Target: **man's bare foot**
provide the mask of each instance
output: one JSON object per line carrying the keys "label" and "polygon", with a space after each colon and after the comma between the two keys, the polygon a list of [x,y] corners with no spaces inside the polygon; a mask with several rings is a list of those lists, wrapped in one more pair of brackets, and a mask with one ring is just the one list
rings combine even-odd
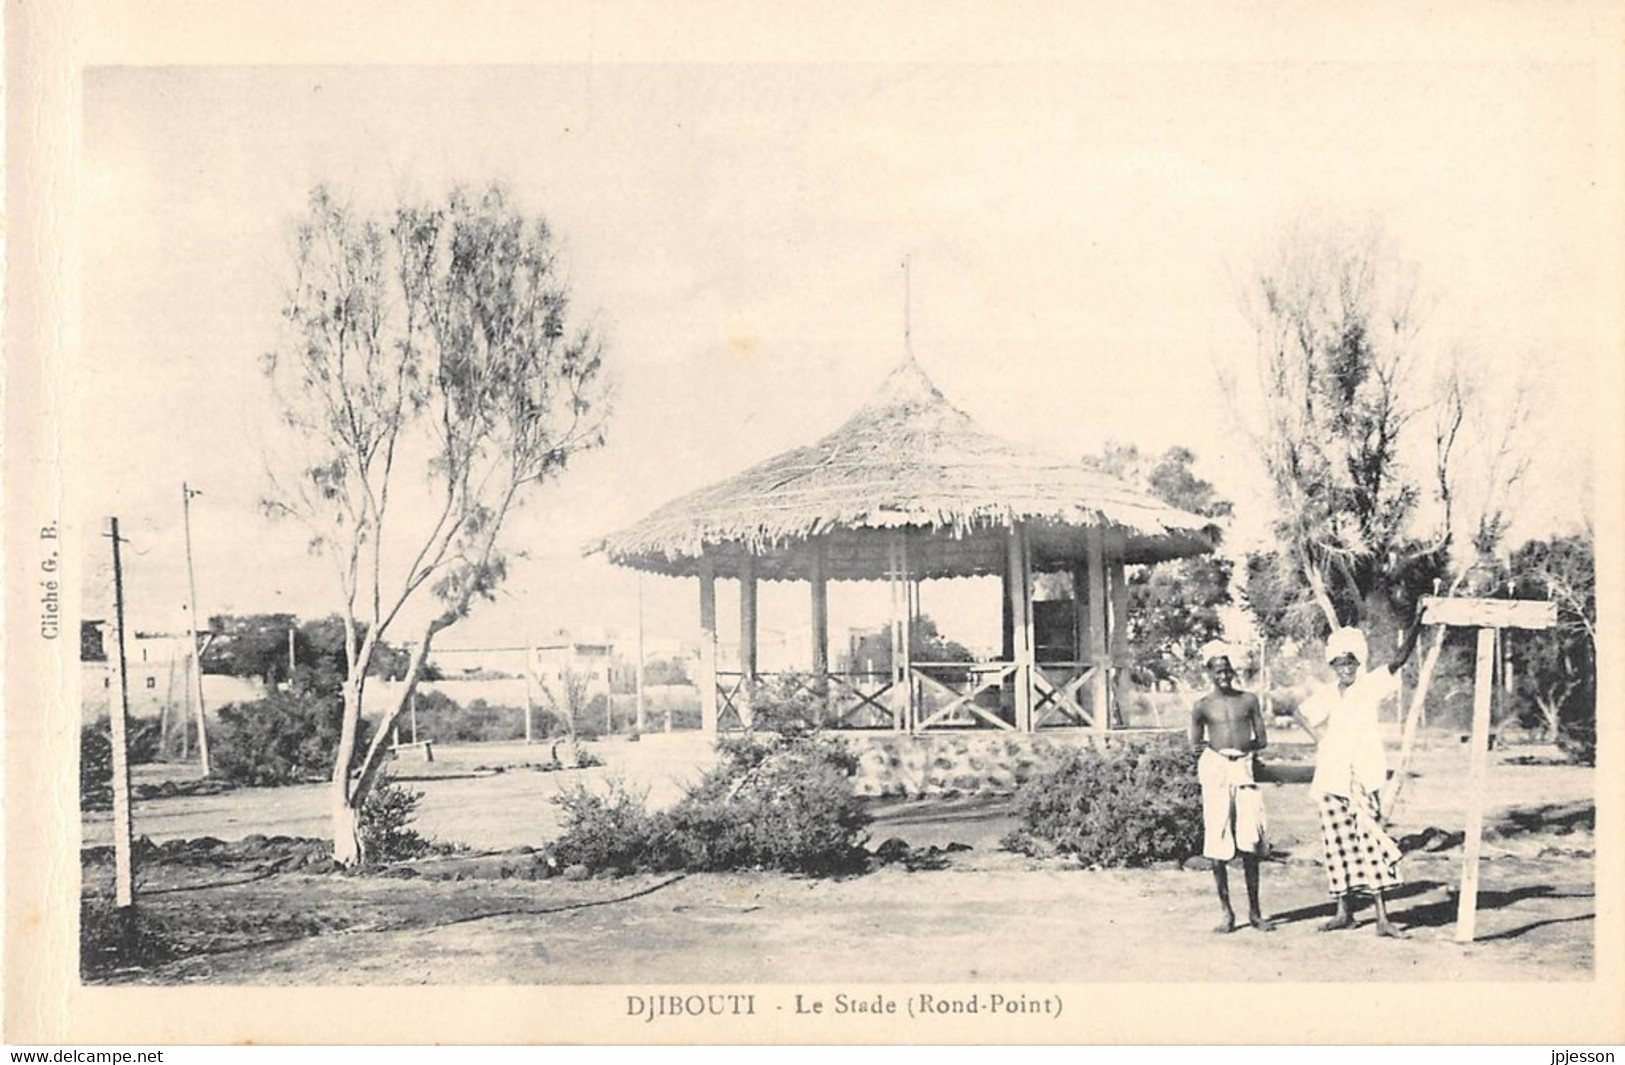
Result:
{"label": "man's bare foot", "polygon": [[1233,932],[1236,928],[1235,919],[1233,914],[1226,914],[1224,918],[1218,925],[1214,927],[1213,932],[1217,934],[1228,934]]}
{"label": "man's bare foot", "polygon": [[1260,915],[1255,915],[1251,917],[1249,922],[1254,929],[1261,932],[1271,932],[1275,930],[1275,925],[1272,921]]}
{"label": "man's bare foot", "polygon": [[1319,926],[1318,931],[1326,932],[1346,929],[1354,927],[1355,922],[1350,914],[1341,913]]}
{"label": "man's bare foot", "polygon": [[1409,939],[1408,934],[1388,920],[1379,920],[1376,925],[1376,932],[1378,936],[1399,939]]}

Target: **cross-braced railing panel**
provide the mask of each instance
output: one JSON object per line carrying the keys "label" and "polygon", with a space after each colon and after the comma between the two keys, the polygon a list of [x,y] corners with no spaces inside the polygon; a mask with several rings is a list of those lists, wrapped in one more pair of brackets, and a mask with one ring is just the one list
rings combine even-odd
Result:
{"label": "cross-braced railing panel", "polygon": [[1091,688],[1099,672],[1108,667],[1078,662],[1046,662],[1036,665],[1032,672],[1033,694],[1033,728],[1056,727],[1091,727],[1095,721]]}
{"label": "cross-braced railing panel", "polygon": [[[823,678],[803,672],[758,673],[754,681],[737,672],[717,672],[718,730],[744,730],[756,719],[751,701],[771,689],[774,724],[798,723],[813,728],[931,731],[961,729],[1017,730],[1018,726],[1010,717],[1009,687],[1030,676],[1032,695],[1032,729],[1096,727],[1095,704],[1103,673],[1109,700],[1113,667],[1079,662],[1044,662],[1025,670],[1012,661],[982,662],[915,662],[909,666],[907,684],[899,683],[890,672],[871,671],[828,674]],[[910,688],[913,695],[912,721],[907,712]]]}
{"label": "cross-braced railing panel", "polygon": [[902,691],[889,672],[861,671],[828,674],[829,688],[828,702],[830,718],[829,726],[835,728],[854,728],[897,729],[903,719],[898,704]]}
{"label": "cross-braced railing panel", "polygon": [[747,729],[749,688],[746,676],[742,673],[724,672],[717,672],[718,717],[717,726],[719,732]]}
{"label": "cross-braced railing panel", "polygon": [[1008,730],[1015,726],[978,701],[993,692],[996,706],[1004,684],[1017,673],[1017,665],[1009,662],[935,663],[916,662],[911,665],[910,676],[919,694],[916,716],[915,730],[989,727]]}

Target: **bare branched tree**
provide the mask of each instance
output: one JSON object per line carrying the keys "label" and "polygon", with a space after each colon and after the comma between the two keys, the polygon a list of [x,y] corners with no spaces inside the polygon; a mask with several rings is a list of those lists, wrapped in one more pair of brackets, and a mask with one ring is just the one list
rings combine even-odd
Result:
{"label": "bare branched tree", "polygon": [[[1516,451],[1526,411],[1521,400],[1503,427],[1490,427],[1485,405],[1455,358],[1441,374],[1425,372],[1437,363],[1423,343],[1424,301],[1415,267],[1392,252],[1380,229],[1301,224],[1289,230],[1243,289],[1242,302],[1255,334],[1256,391],[1244,399],[1232,381],[1229,395],[1260,453],[1275,495],[1279,549],[1249,561],[1249,599],[1268,599],[1278,627],[1302,636],[1348,623],[1390,628],[1436,580],[1447,577],[1464,495],[1464,468],[1472,465],[1473,546],[1491,550],[1504,530],[1513,491],[1526,467]],[[1487,451],[1475,464],[1462,462],[1466,438]],[[1419,474],[1431,462],[1431,477]]]}
{"label": "bare branched tree", "polygon": [[[332,562],[346,634],[343,726],[331,783],[335,860],[347,865],[362,861],[357,817],[384,758],[384,737],[411,697],[437,634],[466,616],[477,599],[490,598],[507,573],[500,533],[529,490],[562,473],[572,455],[602,443],[606,405],[600,337],[592,329],[574,325],[552,233],[543,221],[523,218],[500,187],[477,194],[458,188],[442,203],[401,206],[385,218],[361,215],[324,188],[316,188],[294,233],[294,277],[284,297],[284,339],[264,360],[300,465],[292,475],[274,480],[267,511],[298,519],[310,529],[312,549]],[[368,669],[385,638],[422,602],[428,615],[408,637],[412,652],[400,695],[387,708],[368,750],[356,750]]]}

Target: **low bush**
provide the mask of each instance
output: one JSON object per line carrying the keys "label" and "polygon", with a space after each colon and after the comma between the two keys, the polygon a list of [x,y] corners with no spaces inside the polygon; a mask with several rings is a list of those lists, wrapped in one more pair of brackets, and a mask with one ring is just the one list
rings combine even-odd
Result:
{"label": "low bush", "polygon": [[[81,727],[80,752],[80,808],[89,810],[109,808],[112,800],[112,751],[111,722],[106,718],[102,718]],[[160,720],[143,718],[128,720],[126,736],[129,765],[150,763],[157,760],[160,752],[161,726]]]}
{"label": "low bush", "polygon": [[854,871],[865,861],[862,845],[869,816],[851,785],[858,759],[842,745],[811,737],[778,737],[766,741],[754,738],[723,741],[723,762],[711,771],[668,813],[667,845],[688,870],[769,869],[823,875]]}
{"label": "low bush", "polygon": [[1577,717],[1560,723],[1556,741],[1558,747],[1570,761],[1580,765],[1596,766],[1596,728],[1594,716],[1590,718]]}
{"label": "low bush", "polygon": [[[342,702],[335,696],[298,689],[274,692],[255,702],[222,706],[211,732],[211,763],[214,773],[228,782],[251,786],[276,786],[331,779],[342,726]],[[373,726],[366,719],[361,720],[352,767],[364,755]]]}
{"label": "low bush", "polygon": [[1072,752],[1055,769],[1024,784],[1016,794],[1014,807],[1024,827],[1005,841],[1005,848],[1032,854],[1031,836],[1050,843],[1059,853],[1073,855],[1085,866],[1141,866],[1163,860],[1182,860],[1199,851],[1202,838],[1202,818],[1195,752],[1185,741],[1130,741],[1110,744],[1104,751],[1089,747]]}
{"label": "low bush", "polygon": [[[444,743],[466,743],[511,741],[523,738],[525,733],[525,711],[523,707],[488,703],[484,698],[476,698],[463,707],[440,690],[418,692],[416,709],[417,739]],[[551,714],[537,711],[532,719],[536,735],[547,736],[564,731],[561,722]],[[407,738],[411,719],[405,713],[396,721],[403,740]]]}
{"label": "low bush", "polygon": [[122,970],[151,968],[171,959],[176,953],[168,931],[144,911],[135,906],[118,908],[105,898],[83,898],[80,904],[80,976],[86,980]]}
{"label": "low bush", "polygon": [[579,787],[555,799],[565,812],[563,832],[550,848],[551,857],[561,866],[581,865],[592,871],[672,870],[707,871],[766,869],[822,875],[856,871],[867,860],[862,848],[869,816],[851,786],[858,759],[843,746],[810,737],[747,738],[722,741],[722,760],[669,811],[650,814],[643,796],[615,783],[603,796]]}
{"label": "low bush", "polygon": [[112,746],[109,726],[103,721],[82,726],[80,742],[80,778],[79,783],[81,808],[87,810],[106,809],[112,802]]}
{"label": "low bush", "polygon": [[808,734],[822,725],[829,717],[827,681],[820,681],[809,674],[785,673],[758,682],[751,694],[751,725],[754,730],[764,730],[790,736]]}
{"label": "low bush", "polygon": [[378,865],[408,860],[422,856],[430,849],[430,843],[409,825],[415,820],[417,808],[424,794],[402,786],[384,777],[375,782],[362,807],[359,822],[363,853],[367,864]]}
{"label": "low bush", "polygon": [[646,793],[633,792],[621,781],[613,780],[606,794],[593,793],[579,784],[553,798],[564,813],[562,833],[549,848],[550,855],[561,868],[579,864],[591,871],[630,871],[642,868],[662,869],[672,867],[668,855],[657,845],[662,829],[646,808]]}

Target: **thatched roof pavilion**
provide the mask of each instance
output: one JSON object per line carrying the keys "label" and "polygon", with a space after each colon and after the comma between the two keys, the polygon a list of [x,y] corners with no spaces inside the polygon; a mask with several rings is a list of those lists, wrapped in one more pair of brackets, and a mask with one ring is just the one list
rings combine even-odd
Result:
{"label": "thatched roof pavilion", "polygon": [[[894,665],[892,683],[901,694],[890,724],[913,728],[925,723],[914,711],[926,688],[942,689],[941,679],[922,672],[908,684],[909,662],[906,636],[915,598],[907,589],[923,578],[1001,575],[1007,583],[1006,661],[975,690],[949,698],[951,713],[935,715],[940,721],[1035,728],[1031,710],[1048,706],[1073,722],[1105,727],[1108,717],[1084,705],[1081,687],[1091,681],[1097,688],[1093,706],[1106,706],[1109,673],[1125,634],[1123,565],[1156,562],[1211,551],[1218,534],[1210,519],[1173,508],[1113,477],[990,435],[946,399],[910,357],[887,378],[876,395],[839,428],[814,443],[785,452],[722,482],[691,492],[594,545],[617,564],[666,575],[700,578],[702,623],[714,673],[714,578],[722,576],[741,580],[743,690],[755,676],[755,581],[804,579],[812,584],[815,673],[828,674],[825,581],[889,579],[902,587],[894,622],[903,661]],[[1064,679],[1048,679],[1033,660],[1031,578],[1034,571],[1071,571],[1077,589],[1089,588],[1088,609],[1076,610],[1076,658]],[[998,684],[1014,686],[1014,722],[1004,722],[971,699]],[[891,704],[872,694],[860,701],[870,708]],[[1118,607],[1108,623],[1108,598]]]}

